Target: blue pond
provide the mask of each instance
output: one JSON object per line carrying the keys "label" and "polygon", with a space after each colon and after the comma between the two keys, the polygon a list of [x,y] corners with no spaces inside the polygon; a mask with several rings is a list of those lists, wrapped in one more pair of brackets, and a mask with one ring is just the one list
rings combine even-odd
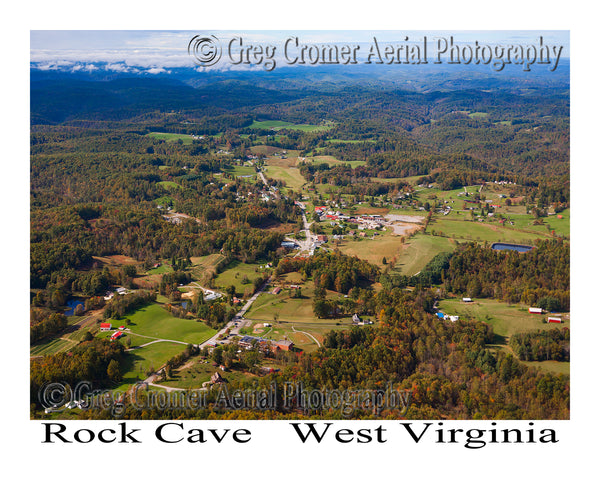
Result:
{"label": "blue pond", "polygon": [[67,307],[70,307],[64,312],[65,316],[72,316],[74,313],[75,308],[80,304],[80,305],[84,306],[84,302],[83,301],[71,299],[66,302]]}
{"label": "blue pond", "polygon": [[530,251],[533,247],[531,246],[522,245],[505,243],[493,243],[491,246],[492,249],[497,250],[513,250],[521,253]]}

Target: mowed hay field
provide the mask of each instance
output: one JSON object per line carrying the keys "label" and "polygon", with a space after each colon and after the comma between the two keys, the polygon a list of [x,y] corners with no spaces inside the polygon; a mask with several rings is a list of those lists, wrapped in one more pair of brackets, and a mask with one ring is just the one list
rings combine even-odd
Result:
{"label": "mowed hay field", "polygon": [[128,352],[125,358],[125,365],[122,369],[123,375],[123,383],[118,390],[126,390],[130,385],[147,378],[148,371],[155,371],[165,364],[168,360],[184,351],[186,347],[185,345],[168,342],[159,342]]}
{"label": "mowed hay field", "polygon": [[367,261],[375,265],[382,266],[384,257],[388,263],[394,258],[398,258],[404,250],[405,246],[402,242],[400,236],[394,235],[389,231],[382,231],[373,239],[369,238],[351,237],[345,237],[338,246],[339,250],[346,255],[350,256],[354,256]]}
{"label": "mowed hay field", "polygon": [[[297,272],[281,276],[281,284],[299,284],[301,288],[303,298],[290,298],[290,291],[283,288],[279,294],[273,294],[274,287],[266,292],[261,293],[244,317],[249,319],[273,323],[275,316],[279,322],[302,323],[314,323],[316,324],[329,323],[333,324],[343,320],[334,319],[318,319],[313,312],[312,303],[314,296],[314,282],[311,280],[301,283],[297,281]],[[340,293],[327,290],[327,298],[343,297]]]}
{"label": "mowed hay field", "polygon": [[427,235],[421,233],[417,233],[412,237],[407,239],[397,258],[394,270],[404,275],[414,275],[420,272],[438,253],[445,252],[450,252],[454,250],[456,246],[456,242],[452,239],[442,237]]}
{"label": "mowed hay field", "polygon": [[156,338],[196,344],[202,343],[217,332],[205,324],[191,319],[183,319],[174,317],[164,308],[158,304],[152,304],[139,309],[134,313],[126,316],[124,320],[114,322],[125,325],[127,318],[131,322],[127,326],[133,333],[147,337],[149,342]]}
{"label": "mowed hay field", "polygon": [[434,217],[428,227],[428,233],[434,232],[440,233],[447,237],[459,239],[484,242],[531,243],[537,239],[550,237],[547,234],[527,232],[501,226],[499,223],[489,224],[490,223],[468,221],[464,219],[457,219]]}
{"label": "mowed hay field", "polygon": [[302,186],[307,182],[300,173],[299,169],[294,167],[286,167],[269,165],[264,170],[264,174],[268,177],[277,180],[285,182],[287,188],[290,188],[296,190],[300,190]]}
{"label": "mowed hay field", "polygon": [[[237,294],[242,294],[248,289],[253,290],[253,282],[257,277],[261,277],[264,271],[259,264],[246,264],[237,260],[234,260],[215,278],[215,286],[219,289],[224,289],[231,285],[235,286]],[[245,276],[249,283],[242,283]]]}
{"label": "mowed hay field", "polygon": [[[465,303],[458,299],[446,299],[438,303],[439,310],[450,315],[459,315],[461,319],[483,321],[493,327],[497,340],[497,348],[501,348],[514,355],[508,344],[512,335],[525,332],[545,331],[555,329],[570,328],[570,313],[562,313],[563,323],[558,324],[554,323],[550,324],[546,322],[548,315],[532,314],[528,313],[528,306],[522,305],[512,305],[492,299],[476,299],[471,303]],[[521,362],[531,366],[538,367],[546,371],[569,374],[570,362],[543,361],[545,362]]]}

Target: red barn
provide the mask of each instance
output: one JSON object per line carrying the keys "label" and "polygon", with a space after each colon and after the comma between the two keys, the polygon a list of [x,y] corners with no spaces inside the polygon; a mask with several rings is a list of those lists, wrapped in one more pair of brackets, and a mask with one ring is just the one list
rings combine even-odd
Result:
{"label": "red barn", "polygon": [[111,341],[119,338],[124,335],[122,331],[118,331],[114,333],[113,333],[111,337]]}
{"label": "red barn", "polygon": [[562,323],[562,319],[559,317],[548,317],[548,323]]}

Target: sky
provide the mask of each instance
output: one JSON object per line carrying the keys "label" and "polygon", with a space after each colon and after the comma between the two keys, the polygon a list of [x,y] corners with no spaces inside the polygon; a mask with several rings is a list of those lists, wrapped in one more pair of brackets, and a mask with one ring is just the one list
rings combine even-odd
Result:
{"label": "sky", "polygon": [[[142,68],[149,69],[154,73],[164,72],[170,68],[195,66],[187,50],[188,44],[195,35],[213,35],[218,38],[225,54],[222,58],[227,59],[226,48],[232,38],[241,37],[245,45],[258,46],[275,45],[279,66],[283,63],[283,48],[286,38],[297,36],[302,44],[361,44],[360,50],[365,56],[375,37],[379,43],[406,44],[421,43],[426,35],[429,44],[433,46],[437,38],[454,39],[455,43],[475,45],[475,41],[487,45],[537,45],[541,35],[545,44],[563,46],[561,58],[569,57],[569,31],[528,30],[514,31],[501,30],[473,31],[447,31],[433,30],[429,31],[353,30],[339,30],[237,31],[230,30],[212,31],[159,31],[137,30],[31,30],[30,35],[30,61],[45,68],[63,67],[80,63],[106,62],[115,70]],[[227,61],[221,61],[215,68],[225,69],[237,68]],[[238,69],[249,68],[241,64]]]}

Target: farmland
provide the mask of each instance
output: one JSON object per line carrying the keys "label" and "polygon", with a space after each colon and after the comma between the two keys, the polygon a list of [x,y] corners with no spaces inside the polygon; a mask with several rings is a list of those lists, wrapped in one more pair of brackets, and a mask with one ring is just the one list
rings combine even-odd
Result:
{"label": "farmland", "polygon": [[176,142],[180,141],[184,144],[192,144],[194,138],[190,135],[179,134],[171,133],[154,132],[146,134],[149,137],[154,138],[159,140],[163,140],[167,142]]}
{"label": "farmland", "polygon": [[[547,315],[532,314],[528,312],[528,306],[515,304],[512,305],[492,299],[476,299],[471,303],[465,303],[457,299],[447,299],[439,302],[439,309],[449,315],[458,315],[462,319],[484,322],[491,325],[496,335],[495,347],[512,352],[508,344],[512,335],[519,333],[551,330],[555,329],[570,328],[570,317],[568,313],[561,315],[564,323],[546,323]],[[523,362],[529,365],[558,373],[569,373],[569,362],[543,361],[545,362]]]}
{"label": "farmland", "polygon": [[204,324],[204,323],[189,319],[182,319],[174,317],[161,306],[157,304],[152,304],[138,310],[132,314],[127,315],[123,321],[122,321],[132,333],[147,338],[149,342],[154,339],[160,339],[171,340],[186,343],[199,344],[214,335],[215,331]]}

